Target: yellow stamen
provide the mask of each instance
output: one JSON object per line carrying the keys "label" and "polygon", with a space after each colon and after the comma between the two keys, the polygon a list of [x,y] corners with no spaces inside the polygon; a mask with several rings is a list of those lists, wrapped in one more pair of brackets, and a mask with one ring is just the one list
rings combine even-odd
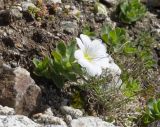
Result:
{"label": "yellow stamen", "polygon": [[84,58],[88,60],[88,61],[92,61],[92,59],[86,52],[84,55]]}

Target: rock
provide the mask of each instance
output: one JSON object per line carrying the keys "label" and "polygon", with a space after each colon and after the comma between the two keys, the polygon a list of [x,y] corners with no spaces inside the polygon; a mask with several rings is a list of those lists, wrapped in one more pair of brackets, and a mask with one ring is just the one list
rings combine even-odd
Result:
{"label": "rock", "polygon": [[53,4],[62,3],[61,0],[47,0],[47,4]]}
{"label": "rock", "polygon": [[4,8],[4,0],[0,0],[0,10],[3,10]]}
{"label": "rock", "polygon": [[102,4],[98,2],[95,4],[95,12],[96,10],[97,14],[101,14],[107,16],[108,14],[106,13],[108,13],[106,8],[105,5]]}
{"label": "rock", "polygon": [[53,125],[51,124],[56,125],[64,125],[62,126],[67,127],[66,123],[64,122],[62,118],[57,117],[48,115],[46,114],[39,113],[34,115],[33,114],[33,119],[34,121],[42,124],[45,123],[47,125]]}
{"label": "rock", "polygon": [[26,70],[20,67],[18,67],[14,69],[7,67],[9,68],[5,68],[5,66],[2,66],[2,72],[0,75],[0,104],[4,106],[8,106],[14,108],[16,113],[16,114],[31,115],[33,111],[35,111],[40,102],[41,93],[41,89],[35,84],[34,80],[30,77],[30,73]]}
{"label": "rock", "polygon": [[14,115],[15,113],[14,109],[6,106],[4,107],[0,105],[0,115]]}
{"label": "rock", "polygon": [[78,25],[76,21],[70,22],[72,21],[62,21],[61,23],[61,27],[63,31],[68,33],[71,34],[78,35]]}
{"label": "rock", "polygon": [[60,108],[62,113],[65,114],[70,115],[74,118],[78,118],[83,116],[83,112],[81,110],[72,108],[73,107],[65,106],[61,106],[61,108]]}
{"label": "rock", "polygon": [[17,20],[22,19],[22,15],[23,16],[19,9],[14,8],[10,10],[10,14],[12,18],[12,20]]}
{"label": "rock", "polygon": [[56,125],[63,125],[65,127],[67,126],[65,122],[64,122],[62,118],[57,117],[53,116],[53,114],[51,108],[47,108],[49,109],[45,109],[47,110],[43,112],[45,113],[38,113],[34,115],[33,116],[33,120],[36,122],[41,123],[45,123],[47,125],[55,125],[53,127]]}
{"label": "rock", "polygon": [[67,126],[61,125],[47,125],[44,127],[65,127]]}
{"label": "rock", "polygon": [[96,2],[96,0],[81,0],[84,2]]}
{"label": "rock", "polygon": [[0,127],[42,127],[42,126],[32,121],[32,120],[25,116],[19,115],[10,115],[6,116],[4,115],[0,115]]}
{"label": "rock", "polygon": [[89,116],[87,117],[83,117],[76,119],[72,120],[71,123],[71,127],[116,127],[116,126],[112,124],[101,120],[100,118],[96,117]]}
{"label": "rock", "polygon": [[22,11],[27,11],[29,6],[30,7],[36,8],[36,7],[33,3],[29,2],[23,2],[21,3]]}
{"label": "rock", "polygon": [[70,124],[72,120],[72,116],[70,115],[66,115],[65,119],[66,123]]}
{"label": "rock", "polygon": [[0,23],[3,24],[8,24],[12,22],[17,20],[22,19],[22,13],[18,10],[20,9],[12,8],[14,9],[4,10],[0,11]]}

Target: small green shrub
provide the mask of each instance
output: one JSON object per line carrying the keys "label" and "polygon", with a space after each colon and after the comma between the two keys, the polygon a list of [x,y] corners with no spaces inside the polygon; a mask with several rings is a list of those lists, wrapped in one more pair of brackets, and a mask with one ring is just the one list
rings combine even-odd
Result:
{"label": "small green shrub", "polygon": [[127,40],[127,34],[125,30],[125,29],[117,27],[115,29],[111,29],[111,27],[109,26],[103,26],[101,32],[101,37],[104,42],[108,45],[111,51],[117,52],[122,51],[123,44],[125,44]]}
{"label": "small green shrub", "polygon": [[122,22],[130,24],[133,22],[134,22],[140,19],[145,15],[146,11],[146,9],[144,5],[142,4],[141,4],[140,0],[126,0],[120,4],[120,8],[119,17]]}
{"label": "small green shrub", "polygon": [[151,123],[157,120],[160,120],[160,99],[155,100],[157,99],[150,99],[147,104],[147,106],[145,112],[143,116],[143,121],[146,125],[147,124]]}
{"label": "small green shrub", "polygon": [[81,74],[81,69],[79,65],[75,61],[74,54],[76,47],[76,45],[74,41],[72,41],[71,44],[66,46],[64,43],[64,42],[59,43],[57,46],[56,50],[51,53],[52,56],[50,57],[46,57],[42,60],[33,59],[33,62],[35,66],[35,71],[34,71],[36,75],[46,77],[44,78],[51,79],[58,88],[62,88],[65,82],[65,81],[69,80],[72,81],[76,81],[77,78],[75,77],[79,74]]}
{"label": "small green shrub", "polygon": [[134,79],[130,76],[125,75],[127,76],[123,76],[123,83],[121,89],[122,87],[122,90],[123,94],[127,97],[131,97],[129,98],[135,97],[138,92],[139,94],[141,89],[140,82],[139,81]]}

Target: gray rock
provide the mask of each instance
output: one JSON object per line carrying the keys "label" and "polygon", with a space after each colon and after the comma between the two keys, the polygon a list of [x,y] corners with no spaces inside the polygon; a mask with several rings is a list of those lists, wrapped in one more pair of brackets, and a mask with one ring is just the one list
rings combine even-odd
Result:
{"label": "gray rock", "polygon": [[21,3],[22,11],[27,11],[29,6],[30,7],[36,8],[36,7],[33,3],[29,2],[23,2]]}
{"label": "gray rock", "polygon": [[10,10],[10,15],[11,13],[12,18],[16,19],[14,20],[22,19],[22,14],[18,8],[14,8]]}
{"label": "gray rock", "polygon": [[60,125],[47,125],[44,127],[66,127],[68,126]]}
{"label": "gray rock", "polygon": [[47,4],[53,4],[62,3],[61,0],[47,0]]}
{"label": "gray rock", "polygon": [[6,106],[4,107],[0,105],[0,115],[14,115],[15,113],[14,109]]}
{"label": "gray rock", "polygon": [[70,115],[74,118],[78,118],[83,116],[83,112],[81,110],[72,108],[73,107],[65,106],[61,106],[61,108],[60,108],[62,113],[65,114]]}
{"label": "gray rock", "polygon": [[71,127],[116,127],[116,126],[110,123],[104,121],[97,117],[87,116],[89,117],[83,117],[76,119],[72,120],[71,123]]}
{"label": "gray rock", "polygon": [[0,10],[4,9],[4,0],[0,0]]}
{"label": "gray rock", "polygon": [[68,33],[71,34],[78,35],[78,25],[76,21],[70,22],[72,21],[62,21],[61,23],[61,27],[63,31]]}
{"label": "gray rock", "polygon": [[41,89],[35,84],[34,80],[30,77],[30,73],[26,70],[20,67],[13,69],[9,67],[8,68],[2,64],[2,66],[0,67],[2,71],[0,77],[0,104],[4,106],[8,106],[14,108],[17,115],[18,114],[29,115],[34,111],[35,111],[40,102],[41,93]]}
{"label": "gray rock", "polygon": [[96,0],[83,0],[81,1],[88,2],[96,2]]}
{"label": "gray rock", "polygon": [[64,125],[62,126],[66,127],[66,123],[64,122],[62,118],[57,117],[53,116],[50,116],[46,114],[39,113],[34,115],[33,114],[33,119],[35,122],[43,124],[44,123],[47,125],[53,125],[51,124],[58,125]]}
{"label": "gray rock", "polygon": [[32,120],[25,116],[19,115],[7,115],[9,116],[0,115],[0,127],[42,127],[42,126],[32,121]]}

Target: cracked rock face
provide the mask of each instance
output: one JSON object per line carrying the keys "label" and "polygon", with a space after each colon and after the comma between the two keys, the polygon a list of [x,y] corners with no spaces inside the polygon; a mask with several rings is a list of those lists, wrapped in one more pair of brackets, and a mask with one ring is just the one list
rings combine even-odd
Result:
{"label": "cracked rock face", "polygon": [[34,80],[30,77],[30,73],[26,70],[20,67],[18,67],[14,69],[9,68],[7,69],[3,67],[5,66],[1,66],[2,73],[1,71],[0,76],[0,104],[3,106],[8,106],[14,108],[17,115],[18,114],[29,115],[36,109],[40,102],[41,93],[41,89],[35,84]]}

